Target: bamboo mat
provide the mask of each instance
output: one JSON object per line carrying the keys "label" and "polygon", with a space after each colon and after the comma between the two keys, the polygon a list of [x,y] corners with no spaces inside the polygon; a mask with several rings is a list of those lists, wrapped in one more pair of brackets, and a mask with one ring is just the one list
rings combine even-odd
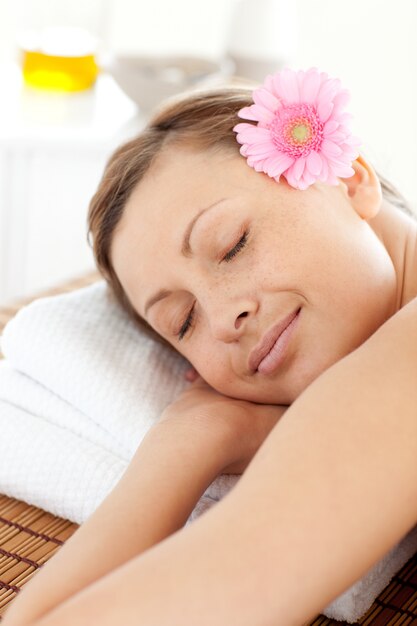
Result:
{"label": "bamboo mat", "polygon": [[[71,521],[63,519],[16,499],[0,495],[0,622],[8,604],[14,599],[22,588],[48,559],[52,557],[79,526]],[[417,625],[417,554],[408,561],[374,602],[365,616],[356,623],[366,626],[398,626]],[[97,271],[75,279],[53,289],[41,292],[30,298],[26,298],[12,304],[0,308],[0,334],[7,321],[13,317],[21,307],[38,297],[63,293],[89,285],[101,278]],[[338,621],[319,615],[307,626],[349,626],[347,622]]]}

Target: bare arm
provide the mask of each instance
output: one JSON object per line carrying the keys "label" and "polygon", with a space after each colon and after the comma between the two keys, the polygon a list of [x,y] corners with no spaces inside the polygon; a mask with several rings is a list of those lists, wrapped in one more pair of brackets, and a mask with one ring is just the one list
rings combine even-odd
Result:
{"label": "bare arm", "polygon": [[186,528],[179,531],[77,594],[38,621],[34,626],[86,626],[91,623],[157,626],[229,626],[232,622],[244,626],[270,625],[298,626],[317,615],[328,603],[358,579],[398,542],[417,522],[417,300],[411,302],[379,329],[366,343],[322,374],[291,406],[260,448],[237,485],[223,500]]}
{"label": "bare arm", "polygon": [[[164,411],[158,423],[148,432],[118,484],[90,517],[28,583],[6,612],[4,626],[27,623],[37,619],[92,583],[181,528],[185,523],[203,492],[220,473],[241,473],[273,426],[285,411],[286,407],[260,407],[263,419],[256,428],[252,414],[242,411],[242,407],[250,407],[251,403],[235,401],[220,395],[200,380]],[[206,415],[207,406],[212,408]]]}
{"label": "bare arm", "polygon": [[188,423],[186,434],[177,426],[176,431],[158,428],[149,431],[118,484],[90,517],[28,583],[22,590],[6,613],[4,626],[24,623],[36,619],[88,585],[177,530],[183,526],[202,493],[220,472],[225,463],[223,442],[219,436],[216,442],[208,439],[215,433],[196,433]]}

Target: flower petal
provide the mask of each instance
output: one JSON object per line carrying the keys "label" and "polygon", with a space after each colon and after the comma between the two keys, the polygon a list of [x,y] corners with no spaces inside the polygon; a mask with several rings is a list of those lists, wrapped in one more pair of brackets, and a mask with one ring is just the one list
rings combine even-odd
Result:
{"label": "flower petal", "polygon": [[317,179],[317,177],[308,172],[307,167],[304,172],[303,176],[300,182],[303,186],[304,189],[311,185],[315,183]]}
{"label": "flower petal", "polygon": [[255,103],[265,108],[274,113],[281,105],[280,101],[273,94],[267,90],[263,88],[259,88],[253,92],[253,98]]}
{"label": "flower petal", "polygon": [[308,188],[309,184],[304,178],[301,178],[301,179],[297,181],[297,188],[300,190],[304,190]]}
{"label": "flower petal", "polygon": [[306,157],[298,157],[290,168],[292,176],[297,180],[298,180],[302,177],[306,163]]}
{"label": "flower petal", "polygon": [[290,185],[295,188],[298,188],[298,180],[293,176],[292,172],[292,168],[290,168],[284,172],[283,171],[283,175],[286,179],[289,185]]}
{"label": "flower petal", "polygon": [[265,170],[268,175],[272,177],[275,177],[279,175],[294,163],[294,158],[284,153],[278,153],[277,155],[270,158],[266,160],[265,165]]}
{"label": "flower petal", "polygon": [[329,159],[328,162],[329,167],[333,173],[337,176],[344,177],[350,177],[354,175],[354,170],[351,166],[351,161],[347,162],[341,160],[333,159]]}
{"label": "flower petal", "polygon": [[264,159],[260,158],[257,156],[248,156],[247,159],[247,163],[252,167],[258,172],[263,171],[263,163]]}
{"label": "flower petal", "polygon": [[337,120],[331,119],[326,122],[323,128],[323,133],[326,135],[333,133],[339,126],[339,124]]}
{"label": "flower petal", "polygon": [[292,70],[288,69],[281,70],[280,81],[280,94],[283,99],[288,103],[298,103],[300,100],[300,96],[298,83],[296,74]]}
{"label": "flower petal", "polygon": [[318,102],[332,101],[336,94],[340,91],[341,87],[341,81],[338,79],[328,79],[323,82],[320,88],[318,96]]}
{"label": "flower petal", "polygon": [[349,167],[345,166],[344,168],[340,167],[332,166],[332,170],[335,175],[342,178],[349,178],[353,176],[355,174],[355,170],[351,167]]}
{"label": "flower petal", "polygon": [[241,118],[256,121],[258,121],[258,118],[254,111],[253,112],[254,105],[249,105],[251,106],[247,106],[240,109],[237,115]]}
{"label": "flower petal", "polygon": [[351,121],[353,119],[353,115],[348,112],[339,112],[337,117],[340,123],[343,123]]}
{"label": "flower petal", "polygon": [[269,75],[271,74],[267,75],[264,81],[264,88],[269,91],[275,96],[276,96],[274,89],[273,75]]}
{"label": "flower petal", "polygon": [[259,155],[264,154],[267,156],[274,153],[276,150],[276,146],[270,141],[268,142],[259,142],[248,145],[247,152],[246,150],[247,155]]}
{"label": "flower petal", "polygon": [[320,119],[323,123],[327,121],[331,115],[333,111],[334,106],[332,102],[325,102],[321,101],[318,106],[317,109],[317,113]]}
{"label": "flower petal", "polygon": [[337,157],[327,157],[327,159],[329,166],[333,167],[334,166],[342,167],[346,167],[351,165],[351,160],[348,158],[346,158],[346,155],[342,154]]}
{"label": "flower petal", "polygon": [[240,122],[242,123],[239,123],[233,127],[233,131],[239,133],[247,130],[251,128],[255,128],[258,127],[254,124],[249,124],[244,122]]}
{"label": "flower petal", "polygon": [[351,146],[357,147],[361,145],[362,143],[361,139],[355,136],[350,136],[345,139],[345,143]]}
{"label": "flower petal", "polygon": [[318,175],[318,179],[323,182],[325,182],[327,179],[329,170],[328,163],[326,159],[322,158],[322,170],[320,174]]}
{"label": "flower petal", "polygon": [[350,95],[348,91],[344,89],[339,92],[333,99],[334,109],[334,114],[337,115],[340,110],[344,108],[344,106],[348,103],[350,99]]}
{"label": "flower petal", "polygon": [[321,146],[321,150],[325,153],[325,156],[330,156],[330,157],[334,156],[336,157],[342,153],[342,150],[338,145],[327,139],[323,139]]}
{"label": "flower petal", "polygon": [[339,131],[336,131],[325,136],[325,139],[329,140],[335,143],[340,143],[344,141],[347,135]]}
{"label": "flower petal", "polygon": [[256,104],[253,105],[255,116],[256,114],[260,122],[264,124],[268,124],[273,120],[274,116],[274,112],[271,111],[263,106]]}
{"label": "flower petal", "polygon": [[300,94],[300,101],[307,103],[314,104],[319,90],[321,81],[319,72],[313,68],[308,71],[301,87]]}
{"label": "flower petal", "polygon": [[319,175],[322,169],[322,159],[319,154],[315,151],[311,151],[307,157],[306,165],[308,170],[311,174],[311,175],[315,176]]}
{"label": "flower petal", "polygon": [[248,125],[238,133],[238,141],[241,142],[253,143],[261,141],[266,141],[271,138],[271,133],[268,129],[258,126]]}
{"label": "flower petal", "polygon": [[273,120],[274,114],[264,107],[257,104],[253,104],[248,107],[243,107],[238,113],[238,117],[245,119],[266,123],[268,123]]}

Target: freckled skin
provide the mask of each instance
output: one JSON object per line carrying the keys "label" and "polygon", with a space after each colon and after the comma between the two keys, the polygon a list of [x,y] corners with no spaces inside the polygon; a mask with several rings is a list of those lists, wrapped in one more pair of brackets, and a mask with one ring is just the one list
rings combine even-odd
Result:
{"label": "freckled skin", "polygon": [[[113,240],[111,254],[116,273],[135,308],[143,316],[145,301],[159,289],[165,287],[175,293],[150,308],[147,321],[182,354],[211,386],[225,395],[261,403],[289,405],[322,372],[361,344],[402,305],[400,290],[404,285],[403,251],[411,221],[395,216],[399,212],[391,207],[385,223],[385,201],[381,201],[380,187],[372,168],[362,157],[354,164],[356,175],[333,186],[317,183],[302,191],[290,187],[282,177],[279,183],[249,167],[242,155],[223,152],[200,152],[186,147],[166,148],[131,194]],[[269,375],[253,374],[248,369],[249,353],[271,327],[298,307],[303,307],[282,368]],[[194,254],[192,258],[184,258],[180,252],[183,233],[196,212],[221,198],[228,198],[197,220],[190,241]],[[229,262],[221,262],[219,255],[233,249],[244,231],[248,231],[247,242]],[[193,325],[180,342],[175,336],[194,304]]]}

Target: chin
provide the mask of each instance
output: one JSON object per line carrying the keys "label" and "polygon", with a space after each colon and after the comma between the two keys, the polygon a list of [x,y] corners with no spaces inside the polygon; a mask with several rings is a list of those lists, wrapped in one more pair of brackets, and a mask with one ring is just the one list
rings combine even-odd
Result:
{"label": "chin", "polygon": [[210,384],[215,390],[224,395],[234,399],[248,401],[260,404],[272,404],[289,406],[293,400],[292,399],[292,394],[287,391],[279,391],[275,382],[271,381],[269,388],[251,387],[240,389],[235,385],[232,384],[227,386],[219,384],[219,385]]}

